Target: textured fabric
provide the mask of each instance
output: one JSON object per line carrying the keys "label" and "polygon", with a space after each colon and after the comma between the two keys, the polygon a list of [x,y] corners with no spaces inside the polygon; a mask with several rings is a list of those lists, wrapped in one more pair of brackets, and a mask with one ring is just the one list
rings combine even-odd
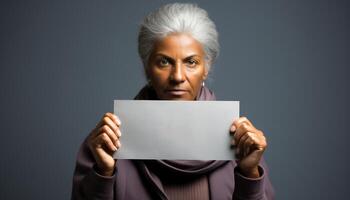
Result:
{"label": "textured fabric", "polygon": [[[73,181],[72,199],[105,199],[116,200],[124,199],[128,200],[139,199],[169,199],[164,188],[165,183],[167,192],[171,192],[172,198],[175,194],[178,186],[173,184],[175,180],[180,180],[183,185],[194,183],[199,180],[198,184],[206,184],[199,178],[206,176],[209,188],[209,195],[210,199],[245,199],[249,200],[264,199],[274,199],[274,192],[268,177],[268,172],[265,162],[262,160],[259,166],[261,177],[253,179],[245,177],[237,172],[236,167],[237,165],[235,161],[197,161],[165,160],[118,160],[116,166],[115,174],[110,177],[105,177],[100,175],[94,170],[95,162],[85,140],[82,145],[78,153],[76,167],[74,172]],[[149,87],[144,87],[134,99],[144,99],[157,100],[155,92]],[[215,95],[208,89],[203,86],[195,100],[215,100]],[[196,185],[198,190],[205,189],[200,185]]]}
{"label": "textured fabric", "polygon": [[209,200],[209,193],[208,176],[204,175],[199,176],[199,177],[185,181],[181,180],[178,178],[174,180],[170,179],[162,179],[161,177],[161,181],[163,185],[164,190],[169,200],[175,200],[192,199]]}

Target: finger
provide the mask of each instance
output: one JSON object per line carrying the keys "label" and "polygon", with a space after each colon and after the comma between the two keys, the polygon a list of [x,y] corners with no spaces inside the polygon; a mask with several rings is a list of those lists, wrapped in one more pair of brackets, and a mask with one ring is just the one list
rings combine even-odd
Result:
{"label": "finger", "polygon": [[236,141],[236,153],[240,159],[241,155],[242,156],[243,145],[246,139],[247,140],[249,136],[247,133],[247,131],[240,139]]}
{"label": "finger", "polygon": [[113,143],[109,136],[108,137],[107,133],[103,133],[99,135],[95,140],[95,144],[98,146],[104,146],[108,149],[107,150],[113,151],[113,152],[117,150],[117,148]]}
{"label": "finger", "polygon": [[247,132],[245,139],[240,143],[240,154],[242,157],[243,158],[250,154],[255,148],[256,150],[257,143],[256,134],[251,132]]}
{"label": "finger", "polygon": [[108,117],[107,114],[108,113],[104,114],[97,124],[96,127],[98,130],[102,125],[103,127],[104,122],[104,118],[107,117]]}
{"label": "finger", "polygon": [[122,135],[122,134],[119,128],[117,128],[116,133],[116,134],[118,138],[119,139]]}
{"label": "finger", "polygon": [[257,133],[250,135],[250,140],[251,140],[250,144],[247,145],[250,145],[250,149],[249,153],[250,153],[255,150],[263,150],[265,149],[267,145],[265,137],[260,135]]}
{"label": "finger", "polygon": [[101,133],[100,128],[104,126],[105,125],[109,126],[113,131],[118,138],[121,137],[121,130],[120,132],[119,128],[112,119],[108,116],[110,114],[106,113],[102,118],[95,128],[93,130],[91,134],[90,135],[91,138],[95,138],[96,137]]}
{"label": "finger", "polygon": [[[104,125],[106,117],[107,118],[113,118],[110,116],[114,114],[109,113],[105,113],[102,117],[99,122],[96,126],[98,128],[99,128]],[[111,119],[112,121],[114,120],[112,119]],[[115,123],[116,125],[118,124],[116,123]]]}
{"label": "finger", "polygon": [[104,119],[105,125],[107,125],[111,128],[118,138],[122,136],[120,135],[122,135],[120,130],[119,128],[115,123],[110,117],[105,117]]}
{"label": "finger", "polygon": [[241,138],[243,134],[247,132],[255,132],[255,129],[249,125],[245,122],[242,122],[238,127],[233,136],[236,141],[236,142],[240,140],[240,136]]}
{"label": "finger", "polygon": [[252,152],[255,148],[255,144],[254,146],[255,142],[254,139],[252,137],[248,137],[247,141],[246,139],[245,141],[242,148],[243,148],[242,153],[243,153],[243,157],[245,157],[251,153],[251,150]]}
{"label": "finger", "polygon": [[261,135],[257,135],[255,141],[256,145],[255,143],[257,149],[261,150],[265,150],[267,146],[267,143],[266,138],[263,134]]}
{"label": "finger", "polygon": [[116,146],[118,150],[119,149],[120,149],[122,145],[119,139],[118,138]]}
{"label": "finger", "polygon": [[233,126],[234,124],[237,129],[241,123],[244,122],[245,122],[249,125],[253,127],[254,127],[252,123],[249,121],[251,120],[249,120],[245,117],[241,117],[237,119],[233,122]]}
{"label": "finger", "polygon": [[237,128],[233,123],[230,128],[230,134],[234,134],[235,130],[236,131]]}
{"label": "finger", "polygon": [[119,127],[121,125],[121,121],[120,120],[115,114],[111,113],[106,113],[106,115],[112,119],[115,124]]}
{"label": "finger", "polygon": [[107,133],[107,134],[110,138],[112,142],[116,145],[116,143],[118,139],[117,135],[115,133],[108,125],[105,125],[100,128],[100,133]]}
{"label": "finger", "polygon": [[119,138],[121,135],[121,133],[118,126],[116,125],[114,121],[112,121],[112,119],[108,117],[106,117],[104,118],[105,122],[105,125],[108,125]]}

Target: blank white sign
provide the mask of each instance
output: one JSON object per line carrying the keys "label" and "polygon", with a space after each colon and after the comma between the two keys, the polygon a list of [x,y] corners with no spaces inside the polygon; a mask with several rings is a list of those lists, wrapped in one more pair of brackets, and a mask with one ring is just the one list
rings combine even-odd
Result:
{"label": "blank white sign", "polygon": [[122,123],[121,128],[122,136],[120,139],[122,146],[113,156],[117,159],[156,159],[179,160],[234,160],[234,153],[230,145],[232,137],[229,132],[232,122],[239,117],[239,101],[161,101],[139,100],[114,100],[114,112],[120,119]]}

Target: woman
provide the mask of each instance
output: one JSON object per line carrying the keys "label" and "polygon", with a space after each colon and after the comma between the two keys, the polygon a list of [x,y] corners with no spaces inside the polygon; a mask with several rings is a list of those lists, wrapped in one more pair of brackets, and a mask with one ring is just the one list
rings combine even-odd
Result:
{"label": "woman", "polygon": [[[106,113],[83,143],[78,154],[76,167],[74,175],[72,199],[204,199],[273,199],[274,194],[262,156],[267,144],[263,132],[259,130],[246,118],[242,117],[232,123],[231,131],[232,137],[232,144],[235,148],[237,161],[199,161],[161,160],[113,160],[113,153],[122,147],[119,140],[122,135],[120,128],[122,124],[119,118],[111,113]],[[192,4],[180,4],[176,3],[166,5],[151,13],[144,19],[138,36],[139,53],[143,63],[148,83],[138,94],[134,99],[163,100],[215,100],[214,94],[204,86],[204,81],[207,77],[211,66],[219,51],[217,31],[214,24],[208,17],[206,11]]]}

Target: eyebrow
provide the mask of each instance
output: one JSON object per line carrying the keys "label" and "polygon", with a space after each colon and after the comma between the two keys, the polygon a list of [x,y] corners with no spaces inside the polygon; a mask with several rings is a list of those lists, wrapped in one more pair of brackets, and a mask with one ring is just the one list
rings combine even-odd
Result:
{"label": "eyebrow", "polygon": [[[173,62],[174,62],[174,59],[171,57],[165,54],[161,53],[158,53],[154,55],[156,56],[160,56],[164,57],[169,60]],[[182,60],[187,60],[194,57],[199,56],[197,54],[193,54],[193,55],[188,56]]]}

